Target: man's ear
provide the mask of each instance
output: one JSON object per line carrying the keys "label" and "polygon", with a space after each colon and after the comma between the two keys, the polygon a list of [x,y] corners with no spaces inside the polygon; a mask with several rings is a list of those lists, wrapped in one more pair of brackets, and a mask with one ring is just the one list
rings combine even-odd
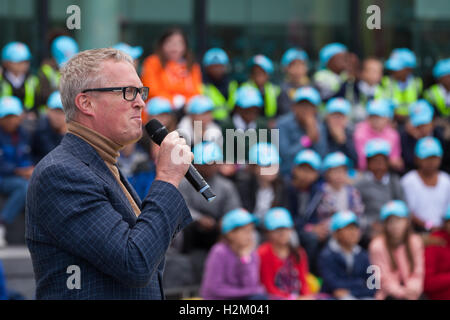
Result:
{"label": "man's ear", "polygon": [[92,99],[90,96],[84,93],[79,93],[75,98],[75,104],[79,111],[83,114],[89,116],[94,116],[94,107]]}

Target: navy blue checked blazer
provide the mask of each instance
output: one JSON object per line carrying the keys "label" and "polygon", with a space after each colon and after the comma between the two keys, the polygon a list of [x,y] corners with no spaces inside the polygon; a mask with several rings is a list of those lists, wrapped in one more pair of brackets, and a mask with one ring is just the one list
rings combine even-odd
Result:
{"label": "navy blue checked blazer", "polygon": [[[60,145],[42,159],[36,167],[30,180],[26,204],[26,239],[31,255],[36,281],[36,299],[163,299],[162,278],[166,252],[174,235],[193,220],[180,192],[172,184],[161,181],[154,181],[147,196],[142,202],[122,174],[120,178],[141,209],[141,214],[137,218],[128,200],[110,170],[94,149],[82,139],[68,132],[63,139]],[[80,269],[81,288],[77,289],[67,285],[73,278],[73,273],[68,271],[68,266],[77,265]]]}

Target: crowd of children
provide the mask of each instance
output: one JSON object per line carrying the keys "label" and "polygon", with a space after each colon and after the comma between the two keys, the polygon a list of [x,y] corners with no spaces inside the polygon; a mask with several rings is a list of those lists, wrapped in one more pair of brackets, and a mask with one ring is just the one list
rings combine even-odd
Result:
{"label": "crowd of children", "polygon": [[[248,81],[240,84],[232,78],[230,58],[222,48],[212,48],[205,53],[201,65],[196,62],[183,32],[176,28],[167,31],[158,42],[155,53],[144,59],[140,69],[141,48],[121,43],[114,47],[133,57],[144,86],[150,87],[149,99],[142,113],[143,123],[158,118],[170,131],[178,129],[192,147],[195,166],[218,196],[209,204],[186,182],[179,185],[194,220],[172,243],[181,255],[205,252],[197,277],[201,284],[200,295],[206,299],[421,299],[450,299],[450,58],[439,60],[432,69],[436,83],[425,89],[420,77],[414,74],[417,64],[414,52],[405,48],[394,49],[385,62],[375,57],[367,57],[362,62],[341,43],[326,44],[319,52],[320,68],[312,74],[308,54],[300,48],[289,48],[280,61],[281,70],[285,76],[279,86],[272,81],[275,65],[267,56],[256,54],[248,62]],[[51,58],[44,60],[36,76],[30,72],[31,53],[26,44],[14,41],[3,47],[0,83],[0,194],[3,200],[0,213],[0,246],[4,246],[7,228],[24,209],[28,181],[36,164],[60,142],[66,131],[63,103],[58,92],[59,68],[79,50],[76,42],[68,36],[58,36],[50,43]],[[157,146],[144,135],[140,141],[121,150],[118,166],[142,198],[146,195],[155,176]],[[370,266],[378,267],[380,276],[372,287]]]}

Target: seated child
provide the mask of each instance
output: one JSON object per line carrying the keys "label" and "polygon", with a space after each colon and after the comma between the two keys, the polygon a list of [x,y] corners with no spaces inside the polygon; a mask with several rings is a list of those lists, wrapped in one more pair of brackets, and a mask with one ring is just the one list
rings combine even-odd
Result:
{"label": "seated child", "polygon": [[244,209],[240,208],[231,211],[226,214],[221,221],[221,230],[223,238],[211,248],[206,261],[201,288],[201,296],[205,299],[244,299],[248,300],[253,299],[266,299],[264,287],[261,285],[259,272],[260,264],[259,257],[255,249],[254,234],[254,227],[255,217]]}

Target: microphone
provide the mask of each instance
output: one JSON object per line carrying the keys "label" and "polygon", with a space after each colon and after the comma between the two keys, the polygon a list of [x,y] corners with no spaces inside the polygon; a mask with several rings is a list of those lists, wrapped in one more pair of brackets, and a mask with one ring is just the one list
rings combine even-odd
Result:
{"label": "microphone", "polygon": [[[205,199],[210,203],[216,196],[213,192],[208,184],[201,175],[192,164],[191,164],[185,176],[185,177],[196,190],[196,191],[201,193]],[[162,142],[167,135],[169,131],[156,119],[152,119],[145,125],[145,129],[150,137],[156,144],[161,145]]]}

